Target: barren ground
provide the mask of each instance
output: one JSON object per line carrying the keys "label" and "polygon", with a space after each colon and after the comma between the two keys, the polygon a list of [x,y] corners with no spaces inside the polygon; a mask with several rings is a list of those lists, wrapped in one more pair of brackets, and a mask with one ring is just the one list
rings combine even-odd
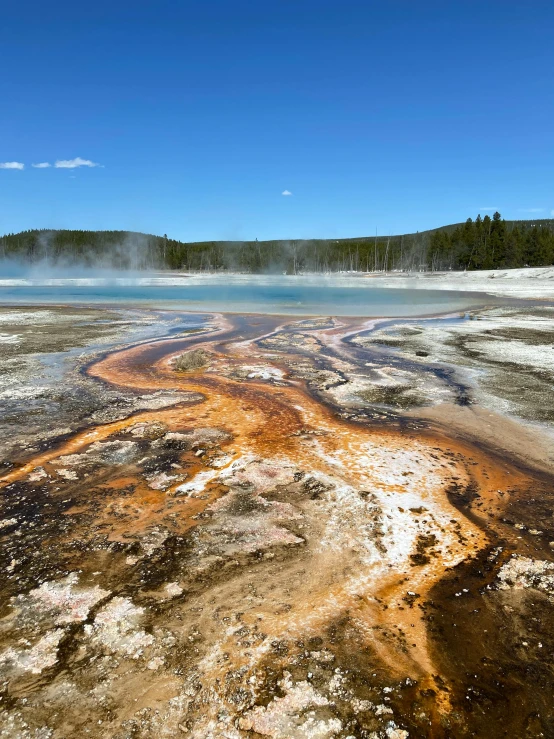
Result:
{"label": "barren ground", "polygon": [[554,737],[552,652],[554,647],[554,509],[551,389],[554,374],[552,312],[546,305],[491,308],[441,319],[380,321],[324,318],[297,320],[259,316],[188,316],[180,314],[76,309],[5,309],[0,313],[2,444],[0,535],[3,572],[0,618],[1,736],[27,739],[180,737],[230,739],[466,737]]}

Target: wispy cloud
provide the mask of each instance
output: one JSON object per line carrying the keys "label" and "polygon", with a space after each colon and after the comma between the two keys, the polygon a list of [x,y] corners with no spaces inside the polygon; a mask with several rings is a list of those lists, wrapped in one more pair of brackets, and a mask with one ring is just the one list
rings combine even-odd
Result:
{"label": "wispy cloud", "polygon": [[293,193],[288,190],[284,190],[282,193],[283,196],[291,196],[292,194]]}
{"label": "wispy cloud", "polygon": [[518,212],[527,213],[539,213],[544,211],[544,208],[538,207],[534,207],[536,208],[520,208],[519,207]]}
{"label": "wispy cloud", "polygon": [[550,212],[551,217],[554,217],[554,210],[553,208]]}
{"label": "wispy cloud", "polygon": [[0,163],[0,169],[15,170],[23,170],[25,166],[24,163],[13,161],[11,162],[4,162]]}
{"label": "wispy cloud", "polygon": [[[74,169],[82,167],[86,167],[90,168],[97,167],[102,167],[103,165],[77,156],[76,158],[68,160],[57,160],[53,166],[50,162],[43,162],[33,163],[31,166],[38,169],[44,169],[52,167],[63,169]],[[0,162],[0,169],[13,170],[24,170],[25,164],[21,162],[14,161],[12,162]],[[287,192],[283,194],[291,194]]]}
{"label": "wispy cloud", "polygon": [[82,159],[81,157],[77,157],[69,160],[57,160],[55,163],[55,168],[73,169],[81,167],[97,167],[101,166],[101,165],[90,160]]}
{"label": "wispy cloud", "polygon": [[487,212],[490,211],[492,212],[497,211],[497,208],[495,207],[481,207],[479,210],[483,212]]}

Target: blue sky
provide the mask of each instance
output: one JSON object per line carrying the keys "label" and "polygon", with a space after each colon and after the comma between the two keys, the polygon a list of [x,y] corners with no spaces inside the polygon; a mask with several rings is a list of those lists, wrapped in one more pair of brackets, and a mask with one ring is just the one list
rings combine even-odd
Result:
{"label": "blue sky", "polygon": [[[0,168],[0,233],[38,227],[142,230],[185,240],[332,237],[409,232],[464,219],[497,208],[507,218],[551,217],[554,207],[554,156],[553,135],[554,3],[457,0],[450,2],[293,0],[174,2],[54,2],[6,4],[2,8],[0,162],[24,164],[24,169]],[[46,162],[54,166],[37,168],[31,165]]]}

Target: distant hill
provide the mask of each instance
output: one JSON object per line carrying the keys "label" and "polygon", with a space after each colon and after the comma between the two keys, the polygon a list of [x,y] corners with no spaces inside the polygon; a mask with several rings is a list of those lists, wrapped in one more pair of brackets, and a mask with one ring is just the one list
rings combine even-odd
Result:
{"label": "distant hill", "polygon": [[32,230],[0,237],[0,259],[16,261],[23,264],[75,265],[140,270],[165,269],[191,271],[239,271],[255,273],[284,272],[293,274],[303,271],[317,272],[415,270],[484,269],[550,265],[554,263],[554,219],[504,221],[498,212],[492,218],[488,216],[412,234],[342,239],[183,242],[156,235],[120,231]]}

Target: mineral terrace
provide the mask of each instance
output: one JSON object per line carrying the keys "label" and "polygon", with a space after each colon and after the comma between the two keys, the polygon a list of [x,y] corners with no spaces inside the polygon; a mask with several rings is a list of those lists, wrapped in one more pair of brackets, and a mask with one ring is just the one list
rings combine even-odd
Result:
{"label": "mineral terrace", "polygon": [[14,308],[0,310],[1,496],[0,737],[28,739],[156,739],[185,736],[194,739],[404,739],[420,737],[554,737],[554,511],[552,418],[553,338],[552,307],[527,305],[479,309],[470,314],[423,320],[287,319],[267,316],[201,316],[144,311]]}

